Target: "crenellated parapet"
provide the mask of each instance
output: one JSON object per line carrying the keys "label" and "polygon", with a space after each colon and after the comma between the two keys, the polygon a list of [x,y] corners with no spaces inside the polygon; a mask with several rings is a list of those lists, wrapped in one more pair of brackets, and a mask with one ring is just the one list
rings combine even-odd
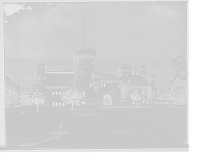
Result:
{"label": "crenellated parapet", "polygon": [[103,83],[121,83],[122,81],[122,80],[118,75],[118,73],[112,73],[106,72],[104,73],[103,73],[100,79],[100,82]]}
{"label": "crenellated parapet", "polygon": [[141,88],[141,84],[137,83],[122,83],[121,86],[122,88],[127,87],[137,87]]}
{"label": "crenellated parapet", "polygon": [[156,75],[154,74],[148,74],[147,76],[146,74],[146,79],[149,80],[156,80]]}
{"label": "crenellated parapet", "polygon": [[123,72],[121,71],[127,72],[131,72],[132,68],[132,65],[126,64],[122,64],[124,65],[119,65],[118,68],[118,72]]}
{"label": "crenellated parapet", "polygon": [[77,47],[79,48],[74,48],[73,50],[73,54],[74,60],[80,61],[83,60],[95,60],[96,58],[96,49],[92,47]]}
{"label": "crenellated parapet", "polygon": [[47,74],[74,74],[74,72],[72,71],[47,71]]}
{"label": "crenellated parapet", "polygon": [[37,63],[36,68],[45,68],[45,64],[43,63]]}

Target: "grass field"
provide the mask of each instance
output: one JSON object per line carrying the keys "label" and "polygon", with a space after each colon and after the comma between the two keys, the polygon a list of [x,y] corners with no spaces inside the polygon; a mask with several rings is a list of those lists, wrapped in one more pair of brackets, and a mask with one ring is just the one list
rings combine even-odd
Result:
{"label": "grass field", "polygon": [[120,149],[118,150],[127,149],[155,149],[172,150],[176,149],[180,150],[188,148],[187,117],[187,107],[159,107],[153,106],[151,107],[137,107],[97,108],[75,108],[74,110],[62,108],[58,109],[53,109],[41,108],[39,112],[33,111],[29,111],[25,112],[19,109],[14,111],[6,111],[6,129],[8,149],[89,149]]}

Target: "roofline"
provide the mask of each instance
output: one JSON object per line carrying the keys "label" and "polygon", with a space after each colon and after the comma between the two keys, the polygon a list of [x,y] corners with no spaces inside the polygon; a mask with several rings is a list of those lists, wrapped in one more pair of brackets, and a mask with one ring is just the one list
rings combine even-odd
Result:
{"label": "roofline", "polygon": [[49,71],[45,73],[49,74],[74,74],[74,72],[60,71]]}

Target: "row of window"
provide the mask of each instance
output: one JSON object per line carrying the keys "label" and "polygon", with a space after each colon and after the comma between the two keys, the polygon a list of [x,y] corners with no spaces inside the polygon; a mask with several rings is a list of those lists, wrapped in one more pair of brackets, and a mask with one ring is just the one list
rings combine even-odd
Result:
{"label": "row of window", "polygon": [[66,106],[67,104],[63,102],[57,103],[59,102],[54,102],[56,103],[52,103],[52,106]]}
{"label": "row of window", "polygon": [[[79,64],[79,61],[76,63]],[[87,63],[87,61],[84,62]],[[94,64],[94,62],[91,63]]]}
{"label": "row of window", "polygon": [[63,92],[52,92],[52,95],[63,95],[64,94],[64,90]]}

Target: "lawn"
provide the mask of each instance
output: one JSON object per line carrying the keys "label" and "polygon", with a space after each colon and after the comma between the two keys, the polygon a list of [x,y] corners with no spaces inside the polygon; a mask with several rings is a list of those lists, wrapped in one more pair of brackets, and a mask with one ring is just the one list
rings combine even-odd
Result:
{"label": "lawn", "polygon": [[95,107],[86,108],[76,108],[72,110],[69,108],[61,108],[53,109],[41,108],[38,112],[34,111],[25,111],[22,109],[14,110],[8,110],[6,113],[6,129],[8,149],[120,149],[159,149],[169,150],[174,149],[188,149],[187,126],[187,111],[186,107],[159,107],[153,106],[151,107],[127,107],[107,108],[103,107],[99,108]]}

